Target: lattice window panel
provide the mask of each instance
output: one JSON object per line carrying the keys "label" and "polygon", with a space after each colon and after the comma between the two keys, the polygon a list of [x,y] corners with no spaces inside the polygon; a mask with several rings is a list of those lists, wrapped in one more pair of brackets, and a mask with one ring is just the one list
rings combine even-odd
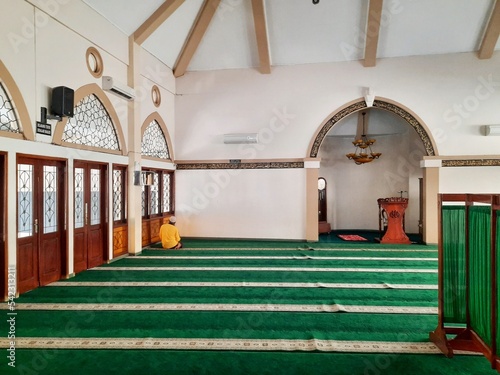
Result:
{"label": "lattice window panel", "polygon": [[85,177],[83,168],[75,168],[74,184],[75,186],[74,191],[75,189],[74,204],[74,224],[75,228],[80,228],[84,227],[85,222],[84,211],[84,187]]}
{"label": "lattice window panel", "polygon": [[85,97],[75,106],[73,118],[69,118],[64,130],[62,140],[66,142],[82,145],[111,150],[120,150],[119,142],[115,128],[109,115],[105,108],[98,98],[92,94]]}
{"label": "lattice window panel", "polygon": [[163,173],[163,203],[162,207],[164,213],[170,212],[172,211],[171,196],[171,175],[168,173]]}
{"label": "lattice window panel", "polygon": [[146,190],[144,185],[142,186],[141,195],[142,208],[141,209],[142,217],[145,217],[147,213],[146,210]]}
{"label": "lattice window panel", "polygon": [[159,213],[160,200],[159,191],[159,174],[157,173],[153,173],[153,185],[150,186],[151,206],[151,210],[150,214],[155,215]]}
{"label": "lattice window panel", "polygon": [[164,159],[170,159],[168,147],[164,133],[157,121],[153,120],[148,126],[145,131],[142,140],[141,150],[141,154],[144,156],[154,157]]}
{"label": "lattice window panel", "polygon": [[33,166],[28,164],[19,164],[17,174],[18,172],[18,237],[20,238],[30,236],[33,234],[33,198],[34,200],[33,191],[33,179],[34,175]]}
{"label": "lattice window panel", "polygon": [[125,177],[125,170],[121,169],[114,169],[113,172],[113,221],[121,221],[126,219],[126,202],[124,201]]}
{"label": "lattice window panel", "polygon": [[100,224],[101,220],[101,171],[98,169],[90,169],[90,181],[91,185],[90,190],[90,224],[93,225]]}
{"label": "lattice window panel", "polygon": [[58,229],[57,222],[57,167],[53,166],[43,166],[43,177],[44,175],[43,184],[43,202],[44,222],[43,233],[50,233],[57,232]]}
{"label": "lattice window panel", "polygon": [[4,87],[0,81],[0,131],[4,131],[16,133],[22,133],[14,110],[14,105],[12,101],[9,97]]}

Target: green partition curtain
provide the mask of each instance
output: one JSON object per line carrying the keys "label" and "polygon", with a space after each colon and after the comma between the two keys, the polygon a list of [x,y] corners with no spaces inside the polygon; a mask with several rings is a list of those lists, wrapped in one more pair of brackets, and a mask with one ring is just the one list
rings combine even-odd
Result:
{"label": "green partition curtain", "polygon": [[443,257],[443,270],[444,322],[451,323],[466,323],[466,303],[465,248],[465,206],[448,206],[444,205],[442,208],[442,235]]}
{"label": "green partition curtain", "polygon": [[491,206],[471,206],[469,210],[469,246],[470,294],[469,307],[470,313],[471,327],[483,340],[487,345],[491,347],[491,259]]}

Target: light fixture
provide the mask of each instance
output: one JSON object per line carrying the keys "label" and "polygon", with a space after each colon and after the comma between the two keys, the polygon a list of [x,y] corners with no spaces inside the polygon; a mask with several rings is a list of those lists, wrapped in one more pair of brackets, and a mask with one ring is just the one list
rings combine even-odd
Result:
{"label": "light fixture", "polygon": [[371,146],[377,141],[373,139],[368,139],[366,135],[365,122],[365,118],[366,112],[362,112],[363,119],[362,122],[363,129],[362,130],[362,134],[360,139],[356,139],[352,142],[355,147],[354,153],[349,153],[345,155],[349,160],[353,160],[357,165],[369,163],[375,159],[378,159],[381,155],[381,153],[376,153],[372,151]]}

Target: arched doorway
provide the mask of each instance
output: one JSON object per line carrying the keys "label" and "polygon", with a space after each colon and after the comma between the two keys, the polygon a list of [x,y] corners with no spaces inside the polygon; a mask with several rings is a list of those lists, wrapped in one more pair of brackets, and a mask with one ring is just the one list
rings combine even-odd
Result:
{"label": "arched doorway", "polygon": [[[343,189],[336,186],[331,186],[339,194],[344,194],[340,201],[344,203],[345,208],[332,200],[330,207],[337,207],[342,214],[352,212],[351,221],[342,219],[338,217],[330,217],[329,221],[336,223],[338,229],[345,229],[347,225],[351,229],[378,228],[378,219],[376,201],[377,197],[408,195],[414,197],[412,222],[412,232],[418,233],[421,223],[419,199],[420,195],[420,178],[423,178],[423,189],[426,189],[425,173],[420,169],[420,160],[425,156],[433,156],[437,154],[435,142],[431,137],[427,127],[419,117],[401,104],[382,98],[376,98],[372,107],[368,109],[362,97],[338,109],[328,116],[318,129],[310,144],[308,159],[321,159],[317,173],[339,183],[350,180]],[[409,132],[409,136],[393,136],[392,143],[397,137],[397,147],[388,148],[389,134],[380,134],[379,147],[374,151],[386,153],[386,157],[363,166],[355,165],[352,161],[348,161],[339,141],[332,142],[329,136],[351,117],[356,116],[361,111],[379,111],[386,117],[392,117],[402,127],[404,131]],[[343,174],[329,175],[324,166],[328,161],[330,170],[337,168],[337,172],[343,169]],[[307,224],[308,241],[312,239],[308,236],[313,232],[313,226],[317,228],[317,223]],[[330,153],[335,153],[336,160],[328,160],[331,154],[325,154],[322,150],[329,148]],[[353,136],[344,136],[343,143],[352,145]],[[318,179],[314,173],[308,173],[308,183],[312,186],[313,178]],[[369,225],[361,219],[361,215],[368,216]],[[411,141],[409,151],[405,154],[404,144],[408,145]],[[357,186],[359,191],[353,193],[352,186]],[[308,197],[310,203],[318,197]],[[412,147],[419,150],[412,152]],[[336,199],[333,194],[329,199]],[[343,199],[350,195],[350,200]],[[312,213],[307,217],[313,218]],[[307,190],[312,193],[312,189]]]}

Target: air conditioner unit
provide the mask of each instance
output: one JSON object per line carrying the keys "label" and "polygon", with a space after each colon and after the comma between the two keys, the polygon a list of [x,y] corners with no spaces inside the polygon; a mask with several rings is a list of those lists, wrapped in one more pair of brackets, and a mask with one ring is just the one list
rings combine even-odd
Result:
{"label": "air conditioner unit", "polygon": [[232,134],[224,134],[224,143],[227,144],[251,144],[258,143],[258,134],[256,133],[236,133]]}
{"label": "air conditioner unit", "polygon": [[484,134],[487,136],[491,136],[495,135],[496,136],[500,136],[500,125],[485,125],[484,128]]}
{"label": "air conditioner unit", "polygon": [[112,92],[121,97],[127,100],[133,100],[135,97],[135,91],[131,88],[124,84],[117,82],[113,77],[107,76],[102,76],[102,89],[108,91]]}

